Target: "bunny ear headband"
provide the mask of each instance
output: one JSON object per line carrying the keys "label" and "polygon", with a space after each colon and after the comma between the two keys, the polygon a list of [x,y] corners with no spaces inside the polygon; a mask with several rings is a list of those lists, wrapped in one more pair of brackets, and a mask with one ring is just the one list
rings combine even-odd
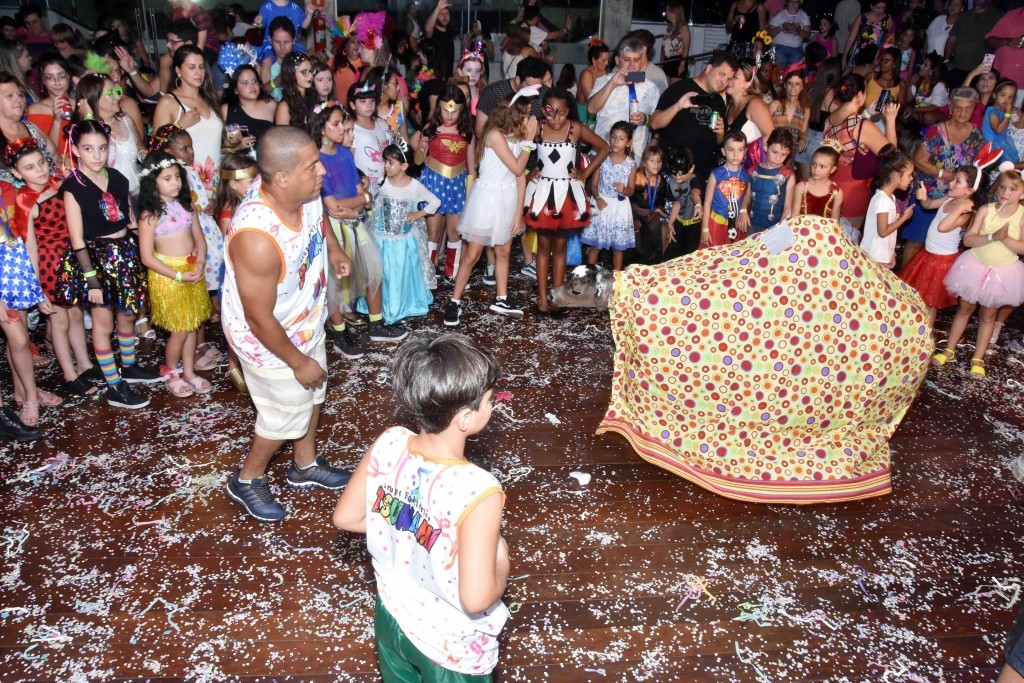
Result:
{"label": "bunny ear headband", "polygon": [[528,86],[519,89],[513,97],[510,103],[510,106],[516,102],[520,97],[525,97],[527,98],[539,95],[540,89],[539,83],[534,85]]}

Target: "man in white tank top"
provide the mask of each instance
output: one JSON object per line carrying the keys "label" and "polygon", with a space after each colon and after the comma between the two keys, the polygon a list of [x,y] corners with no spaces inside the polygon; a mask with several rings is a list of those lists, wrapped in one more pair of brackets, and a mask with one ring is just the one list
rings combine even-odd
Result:
{"label": "man in white tank top", "polygon": [[240,471],[228,479],[227,493],[253,517],[262,521],[282,521],[286,513],[270,492],[265,473],[271,458],[286,440],[294,442],[294,458],[287,475],[288,485],[341,490],[351,475],[332,467],[316,454],[315,434],[326,391],[326,352],[325,348],[326,286],[328,259],[340,277],[349,275],[350,265],[332,231],[324,229],[320,190],[325,172],[317,148],[304,130],[280,125],[269,130],[260,140],[258,151],[261,174],[235,212],[226,236],[225,278],[222,293],[222,319],[226,339],[237,354],[257,412],[254,440]]}

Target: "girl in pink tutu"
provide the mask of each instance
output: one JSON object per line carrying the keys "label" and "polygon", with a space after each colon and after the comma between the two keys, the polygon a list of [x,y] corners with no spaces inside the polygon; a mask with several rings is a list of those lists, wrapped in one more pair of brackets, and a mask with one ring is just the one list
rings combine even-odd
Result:
{"label": "girl in pink tutu", "polygon": [[933,327],[938,309],[949,307],[957,304],[957,297],[949,292],[944,281],[960,254],[960,245],[963,232],[971,223],[978,200],[977,195],[983,176],[983,169],[995,161],[1002,153],[998,150],[992,152],[990,144],[986,144],[978,153],[975,164],[963,166],[956,170],[945,197],[929,198],[922,184],[917,189],[918,204],[929,211],[936,211],[928,229],[925,248],[919,251],[899,273],[899,277],[916,289],[929,308],[929,323]]}
{"label": "girl in pink tutu", "polygon": [[1024,300],[1024,264],[1018,258],[1024,251],[1024,242],[1021,237],[1024,209],[1020,202],[1024,197],[1024,177],[1010,165],[1007,171],[1002,165],[994,189],[995,203],[981,206],[963,240],[968,250],[957,258],[944,281],[950,293],[960,298],[959,307],[951,327],[946,347],[932,358],[941,367],[954,358],[956,348],[975,309],[980,306],[978,334],[970,372],[975,377],[985,377],[984,355],[990,343],[997,315],[1002,308],[1019,306]]}

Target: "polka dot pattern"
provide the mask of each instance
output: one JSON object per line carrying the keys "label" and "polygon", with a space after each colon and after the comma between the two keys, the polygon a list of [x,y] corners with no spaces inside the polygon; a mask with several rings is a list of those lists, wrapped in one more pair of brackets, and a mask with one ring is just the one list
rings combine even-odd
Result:
{"label": "polka dot pattern", "polygon": [[918,294],[846,239],[836,222],[814,216],[799,216],[788,223],[794,234],[794,245],[774,256],[758,238],[701,251],[657,267],[635,267],[617,275],[611,313],[616,352],[610,407],[598,431],[621,432],[643,458],[722,495],[742,500],[799,504],[851,500],[890,493],[888,440],[911,404],[927,370],[931,346],[925,305]]}

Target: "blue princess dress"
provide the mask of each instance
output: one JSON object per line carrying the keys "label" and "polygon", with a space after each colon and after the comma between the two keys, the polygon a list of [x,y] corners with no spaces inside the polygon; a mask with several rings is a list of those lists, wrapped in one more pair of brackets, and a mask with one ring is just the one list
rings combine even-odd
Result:
{"label": "blue princess dress", "polygon": [[[426,315],[433,300],[430,290],[436,287],[436,272],[428,256],[426,226],[423,217],[410,223],[407,213],[425,210],[431,214],[436,212],[441,201],[414,178],[405,186],[395,186],[386,178],[374,203],[373,217],[374,229],[372,235],[378,246],[383,270],[382,299],[382,312],[385,323],[390,325],[409,317]],[[365,301],[360,301],[361,312],[365,312]]]}

